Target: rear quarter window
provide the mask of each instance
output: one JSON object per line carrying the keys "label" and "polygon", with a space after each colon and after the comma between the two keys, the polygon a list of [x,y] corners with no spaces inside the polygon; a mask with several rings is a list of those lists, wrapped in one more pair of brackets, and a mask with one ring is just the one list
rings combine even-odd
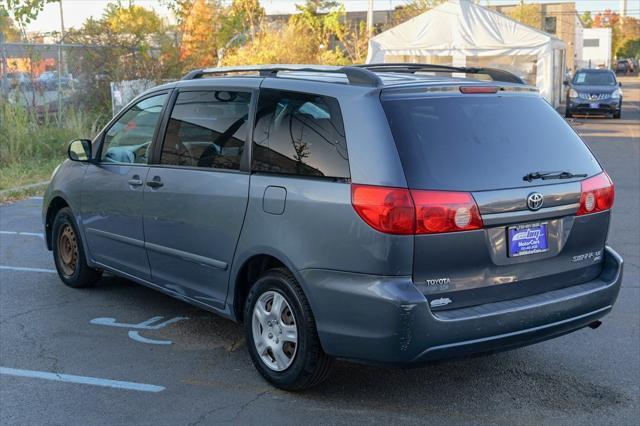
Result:
{"label": "rear quarter window", "polygon": [[[571,128],[549,104],[540,97],[531,95],[456,95],[444,97],[423,96],[414,98],[387,96],[383,94],[382,102],[405,172],[409,187],[418,189],[473,191],[518,187],[528,185],[522,178],[528,173],[538,171],[567,171],[592,175],[599,173],[601,168],[587,147]],[[558,183],[557,180],[535,181],[536,185]]]}
{"label": "rear quarter window", "polygon": [[348,155],[342,117],[337,100],[330,97],[269,89],[264,89],[260,92],[253,138],[252,167],[254,171],[314,177],[343,178],[350,178]]}

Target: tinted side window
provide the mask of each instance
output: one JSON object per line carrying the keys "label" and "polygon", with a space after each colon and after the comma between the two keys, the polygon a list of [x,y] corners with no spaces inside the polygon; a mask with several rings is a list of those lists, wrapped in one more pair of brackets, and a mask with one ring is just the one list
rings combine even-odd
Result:
{"label": "tinted side window", "polygon": [[254,135],[252,161],[252,169],[256,171],[311,176],[342,178],[350,177],[345,135],[342,118],[337,100],[329,97],[266,89],[261,91],[258,106]]}
{"label": "tinted side window", "polygon": [[163,94],[144,99],[133,106],[122,115],[106,132],[103,143],[100,160],[104,162],[125,163],[134,163],[143,164],[147,162],[149,148],[151,144],[157,123],[160,117],[163,105],[168,95]]}
{"label": "tinted side window", "polygon": [[213,91],[203,91],[201,92],[180,92],[176,100],[167,128],[160,160],[160,164],[183,166],[226,169],[239,169],[241,157],[246,140],[247,122],[251,94],[247,92]]}

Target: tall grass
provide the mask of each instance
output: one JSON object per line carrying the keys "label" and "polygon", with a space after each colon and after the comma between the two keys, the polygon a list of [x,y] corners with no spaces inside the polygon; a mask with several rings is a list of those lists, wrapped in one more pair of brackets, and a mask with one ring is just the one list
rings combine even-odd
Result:
{"label": "tall grass", "polygon": [[62,123],[59,123],[55,114],[45,114],[40,116],[24,107],[6,102],[0,102],[0,165],[5,165],[22,162],[27,159],[43,159],[62,158],[65,152],[67,144],[70,140],[77,138],[92,138],[97,132],[101,121],[100,117],[96,117],[72,108],[68,108],[64,110]]}
{"label": "tall grass", "polygon": [[40,181],[48,177],[53,167],[65,158],[67,145],[70,140],[78,138],[93,138],[98,131],[100,127],[108,117],[92,114],[70,107],[64,109],[62,122],[59,122],[55,114],[38,114],[28,109],[23,106],[0,100],[0,190],[21,185]]}

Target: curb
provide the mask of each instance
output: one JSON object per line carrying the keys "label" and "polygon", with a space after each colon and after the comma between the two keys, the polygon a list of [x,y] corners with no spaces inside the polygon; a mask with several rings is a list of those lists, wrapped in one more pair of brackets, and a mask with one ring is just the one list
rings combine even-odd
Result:
{"label": "curb", "polygon": [[3,190],[0,191],[0,196],[8,195],[9,194],[26,190],[35,188],[49,184],[49,180],[46,181],[43,181],[31,184],[21,186],[7,189]]}

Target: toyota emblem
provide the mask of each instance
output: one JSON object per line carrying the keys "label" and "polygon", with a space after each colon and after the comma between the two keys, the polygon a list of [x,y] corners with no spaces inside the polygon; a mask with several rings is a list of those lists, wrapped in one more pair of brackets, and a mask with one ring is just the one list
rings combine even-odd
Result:
{"label": "toyota emblem", "polygon": [[534,211],[538,210],[542,207],[544,200],[544,198],[542,194],[535,192],[530,194],[529,194],[527,198],[527,205],[530,210]]}

